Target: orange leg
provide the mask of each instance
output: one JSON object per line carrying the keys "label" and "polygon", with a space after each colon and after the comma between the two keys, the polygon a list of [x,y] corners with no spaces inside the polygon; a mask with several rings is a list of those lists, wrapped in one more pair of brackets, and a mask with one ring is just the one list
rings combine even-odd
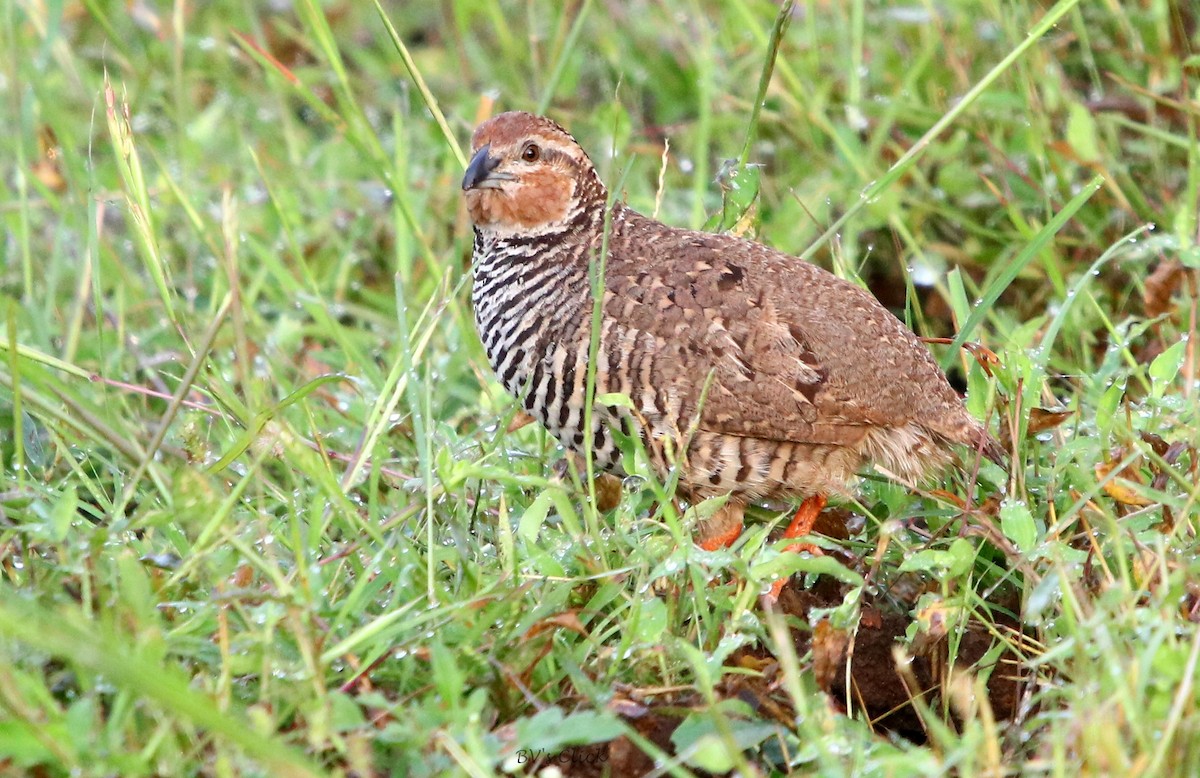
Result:
{"label": "orange leg", "polygon": [[744,506],[737,503],[729,502],[716,513],[700,525],[697,530],[698,534],[697,543],[701,548],[707,551],[713,551],[731,546],[741,534],[743,528],[744,512]]}
{"label": "orange leg", "polygon": [[[793,538],[802,537],[810,533],[819,515],[826,505],[827,500],[824,496],[817,494],[804,500],[784,533],[784,538]],[[818,555],[823,553],[819,547],[805,542],[795,542],[787,545],[783,550],[793,552],[807,551],[811,554]],[[784,578],[776,581],[766,596],[771,603],[775,602],[788,579]]]}

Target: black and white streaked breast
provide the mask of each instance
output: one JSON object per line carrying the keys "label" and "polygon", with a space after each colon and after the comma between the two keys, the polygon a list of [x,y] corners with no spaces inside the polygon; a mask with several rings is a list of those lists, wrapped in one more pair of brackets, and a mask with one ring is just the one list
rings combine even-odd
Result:
{"label": "black and white streaked breast", "polygon": [[586,260],[575,254],[583,248],[547,235],[533,237],[498,237],[475,232],[472,297],[476,326],[491,366],[501,384],[565,446],[583,455],[585,447],[592,447],[594,460],[601,469],[611,470],[619,468],[619,452],[599,412],[593,414],[591,435],[583,433],[589,339],[586,324],[590,321],[592,306]]}

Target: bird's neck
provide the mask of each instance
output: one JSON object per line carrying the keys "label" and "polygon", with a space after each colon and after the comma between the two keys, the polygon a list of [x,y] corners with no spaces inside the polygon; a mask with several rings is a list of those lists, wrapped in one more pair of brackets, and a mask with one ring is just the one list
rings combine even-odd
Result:
{"label": "bird's neck", "polygon": [[560,220],[549,222],[536,229],[525,228],[515,231],[489,226],[475,229],[473,265],[476,274],[497,272],[514,265],[531,266],[555,265],[586,269],[602,242],[605,229],[605,206],[603,202],[577,201]]}
{"label": "bird's neck", "polygon": [[[573,208],[556,228],[532,234],[506,234],[494,230],[476,228],[472,265],[474,278],[472,295],[477,325],[485,337],[485,347],[493,333],[532,329],[548,333],[553,328],[555,338],[561,338],[585,319],[592,306],[590,267],[604,243],[606,207],[602,204],[583,208]],[[555,320],[552,328],[543,328],[539,322],[544,318]]]}

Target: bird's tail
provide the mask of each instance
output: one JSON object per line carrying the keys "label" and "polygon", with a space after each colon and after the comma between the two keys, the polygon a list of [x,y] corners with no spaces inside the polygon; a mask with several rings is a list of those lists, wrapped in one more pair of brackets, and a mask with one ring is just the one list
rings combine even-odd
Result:
{"label": "bird's tail", "polygon": [[965,407],[960,415],[949,424],[941,425],[935,431],[951,441],[975,450],[1002,468],[1008,471],[1009,453],[994,436],[992,436],[985,425],[965,411]]}

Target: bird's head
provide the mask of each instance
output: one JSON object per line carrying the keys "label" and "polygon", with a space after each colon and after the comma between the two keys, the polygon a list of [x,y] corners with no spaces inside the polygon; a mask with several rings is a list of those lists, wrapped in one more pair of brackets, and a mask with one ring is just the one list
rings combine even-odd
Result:
{"label": "bird's head", "polygon": [[549,119],[524,112],[507,112],[487,120],[476,129],[472,139],[472,156],[461,184],[470,217],[479,229],[511,234],[538,234],[559,229],[579,208],[598,202],[602,208],[607,195],[591,161],[575,139],[562,127]]}

